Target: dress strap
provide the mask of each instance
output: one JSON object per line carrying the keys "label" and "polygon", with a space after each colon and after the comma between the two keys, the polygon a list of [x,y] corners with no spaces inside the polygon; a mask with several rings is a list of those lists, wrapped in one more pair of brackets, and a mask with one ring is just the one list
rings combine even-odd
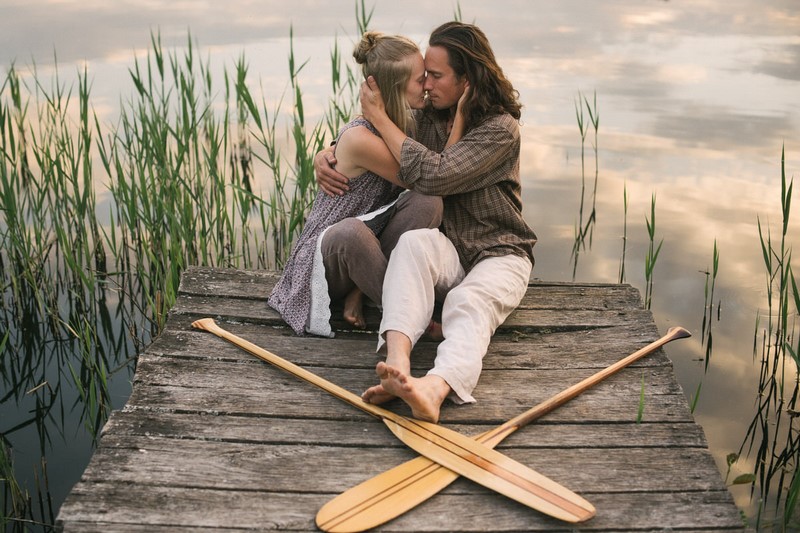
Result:
{"label": "dress strap", "polygon": [[362,116],[358,116],[343,126],[340,130],[337,137],[337,141],[345,131],[353,127],[360,126],[364,126],[370,131],[377,136],[379,136],[379,134],[375,127],[367,120]]}

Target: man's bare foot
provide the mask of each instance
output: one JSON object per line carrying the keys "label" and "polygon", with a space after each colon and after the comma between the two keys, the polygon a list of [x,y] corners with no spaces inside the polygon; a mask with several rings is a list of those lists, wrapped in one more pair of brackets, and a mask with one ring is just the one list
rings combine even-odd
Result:
{"label": "man's bare foot", "polygon": [[362,395],[362,400],[371,404],[377,405],[385,403],[397,397],[396,396],[385,391],[382,385],[378,384],[366,390]]}
{"label": "man's bare foot", "polygon": [[[400,398],[410,406],[414,417],[419,419],[437,423],[439,418],[441,405],[451,389],[444,380],[438,376],[432,375],[427,375],[421,378],[416,378],[405,372],[383,362],[379,362],[376,368],[376,372],[381,381],[380,385],[369,390],[381,387],[383,394]],[[375,390],[371,397],[377,399],[379,391]]]}
{"label": "man's bare foot", "polygon": [[363,293],[359,288],[354,288],[346,297],[344,301],[343,312],[344,319],[350,324],[356,328],[363,329],[367,326],[363,314]]}

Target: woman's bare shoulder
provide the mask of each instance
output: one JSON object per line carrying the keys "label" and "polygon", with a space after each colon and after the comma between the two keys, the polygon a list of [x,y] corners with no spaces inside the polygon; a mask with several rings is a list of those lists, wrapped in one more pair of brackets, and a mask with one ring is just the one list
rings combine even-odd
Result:
{"label": "woman's bare shoulder", "polygon": [[354,149],[360,151],[365,148],[373,146],[377,143],[383,143],[382,139],[365,125],[359,124],[350,127],[341,133],[337,142],[337,149],[343,146],[352,145]]}

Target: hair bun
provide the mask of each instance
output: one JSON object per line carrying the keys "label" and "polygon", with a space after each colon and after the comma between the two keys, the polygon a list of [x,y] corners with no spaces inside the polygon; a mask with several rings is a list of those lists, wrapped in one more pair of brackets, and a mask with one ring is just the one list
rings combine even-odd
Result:
{"label": "hair bun", "polygon": [[383,36],[383,32],[373,31],[368,31],[363,34],[361,39],[354,49],[353,56],[358,64],[365,64],[367,61],[367,56],[377,45]]}

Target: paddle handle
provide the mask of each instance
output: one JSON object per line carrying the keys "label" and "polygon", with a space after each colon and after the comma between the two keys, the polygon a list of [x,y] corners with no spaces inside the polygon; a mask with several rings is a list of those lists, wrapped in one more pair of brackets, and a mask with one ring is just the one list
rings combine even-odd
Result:
{"label": "paddle handle", "polygon": [[536,419],[552,411],[598,383],[663,346],[671,341],[692,336],[690,332],[682,327],[678,326],[669,329],[665,335],[637,351],[587,378],[564,390],[552,397],[476,438],[483,443],[491,442],[498,443],[515,431]]}
{"label": "paddle handle", "polygon": [[191,323],[194,328],[210,332],[230,342],[255,356],[296,376],[322,389],[347,403],[380,419],[389,419],[395,421],[399,415],[377,406],[365,402],[357,395],[343,388],[256,345],[218,326],[212,318],[204,318]]}

